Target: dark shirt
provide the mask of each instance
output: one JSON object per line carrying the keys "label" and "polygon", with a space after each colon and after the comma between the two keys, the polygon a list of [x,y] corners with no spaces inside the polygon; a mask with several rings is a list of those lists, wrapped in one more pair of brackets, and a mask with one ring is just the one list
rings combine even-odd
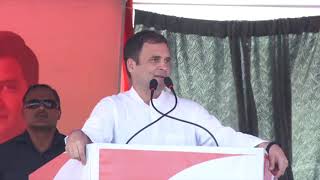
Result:
{"label": "dark shirt", "polygon": [[66,135],[60,134],[57,129],[52,144],[47,151],[42,153],[38,152],[36,148],[35,148],[27,131],[4,143],[0,145],[0,180],[27,180],[29,174],[30,174],[37,169],[57,156],[65,151],[65,144],[64,139]]}

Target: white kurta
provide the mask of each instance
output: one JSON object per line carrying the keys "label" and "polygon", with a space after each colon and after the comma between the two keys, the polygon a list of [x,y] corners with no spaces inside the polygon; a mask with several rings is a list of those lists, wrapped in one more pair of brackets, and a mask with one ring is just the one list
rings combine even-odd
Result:
{"label": "white kurta", "polygon": [[[162,115],[155,111],[152,106],[144,103],[144,102],[132,87],[129,91],[104,98],[96,105],[89,118],[82,129],[84,133],[88,135],[91,140],[96,143],[112,143],[123,144],[135,133],[153,121],[159,118]],[[172,118],[164,117],[160,121],[149,127],[133,138],[130,144],[163,145],[211,146],[215,146],[215,142],[207,132],[198,127],[171,119]],[[253,147],[263,142],[263,140],[253,136],[234,131],[232,128],[222,126],[220,122],[213,116],[208,113],[202,106],[190,100],[178,98],[178,104],[175,110],[168,115],[199,124],[207,129],[214,135],[220,146],[227,147]],[[155,106],[162,112],[165,113],[171,109],[174,105],[174,97],[171,92],[163,91],[159,97],[153,101]]]}

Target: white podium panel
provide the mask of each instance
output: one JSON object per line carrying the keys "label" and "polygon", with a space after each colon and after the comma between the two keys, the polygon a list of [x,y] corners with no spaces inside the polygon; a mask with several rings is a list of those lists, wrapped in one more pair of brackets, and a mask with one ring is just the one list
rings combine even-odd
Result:
{"label": "white podium panel", "polygon": [[[136,145],[101,144],[91,144],[87,146],[87,163],[84,167],[77,160],[65,160],[64,165],[55,173],[54,180],[70,180],[74,179],[78,180],[82,179],[87,180],[151,180],[196,180],[210,180],[214,179],[221,180],[272,180],[273,178],[267,167],[267,163],[264,149],[260,148],[233,148],[211,147],[164,146]],[[31,178],[29,180],[36,180]]]}

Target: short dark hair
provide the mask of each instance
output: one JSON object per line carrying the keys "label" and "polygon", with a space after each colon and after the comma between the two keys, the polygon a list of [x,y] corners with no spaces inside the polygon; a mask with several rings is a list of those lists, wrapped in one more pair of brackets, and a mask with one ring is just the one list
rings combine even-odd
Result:
{"label": "short dark hair", "polygon": [[131,58],[138,64],[139,62],[139,56],[141,51],[144,44],[145,43],[150,43],[155,44],[160,43],[164,43],[168,45],[167,39],[162,35],[154,31],[146,30],[145,30],[137,33],[130,38],[128,40],[124,48],[124,58],[127,72],[130,78],[130,73],[128,72],[127,63],[128,59]]}
{"label": "short dark hair", "polygon": [[15,59],[20,66],[22,70],[24,77],[28,84],[29,85],[38,83],[39,75],[39,65],[38,60],[36,56],[32,50],[28,47],[23,39],[17,34],[13,32],[9,31],[0,31],[0,57],[11,57]]}
{"label": "short dark hair", "polygon": [[33,90],[38,89],[42,89],[42,88],[50,90],[53,94],[57,103],[58,103],[59,111],[60,109],[60,98],[56,90],[50,86],[46,84],[36,84],[29,86],[29,87],[23,97],[23,101],[22,99],[23,104],[25,103],[28,96]]}

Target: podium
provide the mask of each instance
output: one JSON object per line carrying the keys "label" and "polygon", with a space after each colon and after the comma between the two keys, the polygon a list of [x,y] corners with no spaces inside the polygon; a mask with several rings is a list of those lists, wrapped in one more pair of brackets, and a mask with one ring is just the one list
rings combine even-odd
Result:
{"label": "podium", "polygon": [[237,148],[215,147],[200,147],[178,146],[163,146],[141,145],[100,144],[91,144],[87,146],[87,162],[84,167],[79,161],[69,159],[65,153],[59,156],[42,167],[29,176],[29,180],[43,180],[47,179],[64,180],[106,180],[168,180],[241,180],[273,180],[273,176],[268,170],[268,161],[264,149],[260,148]]}

